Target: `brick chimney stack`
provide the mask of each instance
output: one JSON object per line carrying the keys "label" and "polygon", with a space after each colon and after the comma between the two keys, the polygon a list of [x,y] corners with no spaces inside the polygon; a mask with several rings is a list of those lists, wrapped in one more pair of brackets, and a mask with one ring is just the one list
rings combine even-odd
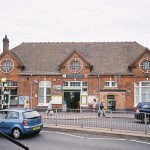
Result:
{"label": "brick chimney stack", "polygon": [[7,36],[6,34],[4,39],[3,37],[3,52],[7,50],[9,50],[9,38],[8,40]]}

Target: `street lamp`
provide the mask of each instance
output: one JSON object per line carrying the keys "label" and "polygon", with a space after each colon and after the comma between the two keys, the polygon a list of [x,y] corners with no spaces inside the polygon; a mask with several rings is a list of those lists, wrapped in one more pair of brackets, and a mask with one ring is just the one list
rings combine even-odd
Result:
{"label": "street lamp", "polygon": [[4,98],[4,90],[5,86],[6,78],[2,78],[1,80],[2,84],[2,96],[1,103],[2,105],[1,106],[3,110]]}

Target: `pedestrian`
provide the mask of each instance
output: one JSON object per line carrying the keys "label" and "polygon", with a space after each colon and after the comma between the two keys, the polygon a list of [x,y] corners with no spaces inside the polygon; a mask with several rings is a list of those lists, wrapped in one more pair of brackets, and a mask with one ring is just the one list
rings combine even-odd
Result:
{"label": "pedestrian", "polygon": [[25,99],[24,103],[24,107],[25,109],[29,109],[29,100],[27,99]]}
{"label": "pedestrian", "polygon": [[48,104],[48,109],[46,110],[46,114],[49,115],[49,114],[52,115],[53,114],[52,105],[52,100],[50,100]]}
{"label": "pedestrian", "polygon": [[106,116],[106,113],[104,109],[103,101],[99,101],[98,105],[99,107],[98,113],[98,117],[102,114],[104,116]]}
{"label": "pedestrian", "polygon": [[92,111],[95,112],[97,104],[95,97],[91,103],[92,107]]}
{"label": "pedestrian", "polygon": [[111,103],[112,108],[112,112],[115,112],[116,104],[116,100],[113,100]]}

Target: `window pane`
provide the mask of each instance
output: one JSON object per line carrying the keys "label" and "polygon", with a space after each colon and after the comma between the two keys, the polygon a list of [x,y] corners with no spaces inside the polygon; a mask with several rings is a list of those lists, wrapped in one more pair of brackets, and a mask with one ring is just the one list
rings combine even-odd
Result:
{"label": "window pane", "polygon": [[15,89],[11,89],[10,92],[11,95],[17,95],[17,88]]}
{"label": "window pane", "polygon": [[116,87],[116,82],[112,82],[112,86],[115,87]]}
{"label": "window pane", "polygon": [[17,96],[10,96],[10,100],[17,100]]}
{"label": "window pane", "polygon": [[44,82],[46,81],[41,81],[38,83],[40,84],[38,85],[43,87],[44,86]]}
{"label": "window pane", "polygon": [[39,103],[44,103],[44,96],[39,96]]}
{"label": "window pane", "polygon": [[51,86],[51,82],[47,81],[46,82],[46,87],[50,87]]}
{"label": "window pane", "polygon": [[146,61],[144,62],[143,63],[143,70],[150,70],[150,61]]}
{"label": "window pane", "polygon": [[49,95],[51,94],[51,89],[50,88],[46,88],[46,94]]}
{"label": "window pane", "polygon": [[82,82],[82,86],[87,86],[87,82]]}
{"label": "window pane", "polygon": [[142,102],[146,102],[147,100],[147,94],[143,93],[141,95],[141,100]]}
{"label": "window pane", "polygon": [[50,99],[51,101],[51,96],[46,96],[46,103],[49,103]]}
{"label": "window pane", "polygon": [[44,88],[39,88],[39,103],[44,103]]}
{"label": "window pane", "polygon": [[68,82],[64,82],[64,86],[68,86]]}
{"label": "window pane", "polygon": [[108,87],[109,86],[109,82],[105,82],[104,85],[104,87]]}

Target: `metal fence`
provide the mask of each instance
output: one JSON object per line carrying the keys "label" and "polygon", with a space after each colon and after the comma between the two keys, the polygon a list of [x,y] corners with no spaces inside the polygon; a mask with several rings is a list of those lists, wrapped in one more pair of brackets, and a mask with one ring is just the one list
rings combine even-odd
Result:
{"label": "metal fence", "polygon": [[90,109],[78,110],[77,109],[73,110],[74,109],[66,110],[65,111],[62,109],[53,109],[53,114],[46,114],[46,109],[39,109],[38,111],[41,113],[43,120],[44,123],[56,125],[56,126],[61,125],[80,126],[81,128],[86,127],[106,128],[111,130],[112,131],[114,129],[120,130],[135,131],[144,132],[142,133],[149,134],[150,132],[150,117],[149,119],[150,114],[144,114],[145,117],[147,117],[146,119],[142,121],[135,118],[134,112],[130,111],[117,111],[113,112],[109,110],[106,110],[106,116],[100,115],[99,117],[97,111],[91,111]]}

